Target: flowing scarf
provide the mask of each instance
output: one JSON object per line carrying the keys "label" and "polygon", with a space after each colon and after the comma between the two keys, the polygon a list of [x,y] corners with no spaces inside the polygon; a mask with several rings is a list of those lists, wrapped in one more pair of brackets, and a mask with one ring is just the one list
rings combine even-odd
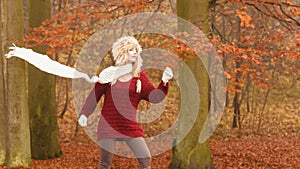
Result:
{"label": "flowing scarf", "polygon": [[82,78],[86,80],[87,82],[92,83],[97,83],[95,82],[104,83],[109,83],[116,79],[117,79],[121,76],[131,72],[132,70],[132,64],[128,64],[123,66],[111,66],[103,70],[99,75],[100,76],[93,76],[91,77],[85,73],[79,71],[74,68],[64,65],[56,61],[51,60],[47,55],[45,55],[35,52],[31,49],[22,48],[18,47],[13,44],[13,47],[9,47],[10,51],[6,54],[6,58],[17,57],[22,59],[26,61],[42,71],[54,75],[66,78],[77,79]]}

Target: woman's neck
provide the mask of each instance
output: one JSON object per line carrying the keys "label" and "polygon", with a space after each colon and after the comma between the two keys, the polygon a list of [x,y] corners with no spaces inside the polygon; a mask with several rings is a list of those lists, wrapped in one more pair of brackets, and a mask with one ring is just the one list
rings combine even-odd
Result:
{"label": "woman's neck", "polygon": [[118,79],[119,81],[124,82],[131,80],[133,76],[132,73],[128,73],[122,76]]}

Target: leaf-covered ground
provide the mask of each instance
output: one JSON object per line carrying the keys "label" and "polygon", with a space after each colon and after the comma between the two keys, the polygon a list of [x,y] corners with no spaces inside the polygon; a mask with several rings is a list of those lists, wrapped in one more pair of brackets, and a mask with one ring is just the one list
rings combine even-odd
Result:
{"label": "leaf-covered ground", "polygon": [[[295,169],[300,168],[300,138],[295,136],[291,137],[281,137],[277,138],[267,137],[249,137],[230,139],[212,140],[211,143],[212,154],[216,167],[220,169],[238,168],[245,169],[261,168]],[[62,157],[57,159],[38,161],[33,159],[33,166],[30,168],[39,169],[52,169],[56,168],[59,169],[63,168],[76,169],[92,169],[97,168],[99,157],[99,149],[98,145],[88,139],[81,138],[69,142],[65,141],[61,143],[62,148],[64,153]],[[114,169],[130,169],[137,168],[137,160],[115,156],[113,160],[112,167]],[[152,158],[152,168],[157,169],[166,169],[171,159],[171,152],[169,151],[165,153]]]}
{"label": "leaf-covered ground", "polygon": [[249,168],[262,168],[291,169],[295,169],[300,168],[300,137],[292,136],[294,137],[246,137],[242,138],[234,139],[212,140],[211,145],[213,155],[215,164],[218,168],[222,169],[233,168],[239,168],[244,169]]}
{"label": "leaf-covered ground", "polygon": [[[262,124],[259,133],[257,129],[258,116],[253,113],[248,113],[244,115],[243,127],[240,129],[231,129],[232,110],[225,111],[219,124],[217,129],[211,139],[211,151],[215,166],[219,169],[271,169],[300,169],[300,124],[299,120],[300,106],[300,98],[294,98],[290,99],[286,98],[279,104],[274,104],[270,105],[263,115]],[[99,148],[97,144],[90,139],[81,128],[77,128],[77,117],[73,111],[67,111],[63,119],[59,118],[59,122],[61,145],[63,152],[63,156],[57,159],[45,160],[33,160],[32,167],[21,167],[19,168],[46,169],[97,169],[99,158]],[[132,159],[116,156],[113,157],[112,169],[131,169],[138,168],[138,163],[136,159]],[[152,158],[152,169],[166,169],[172,158],[171,150]],[[164,123],[169,121],[170,123],[174,120],[168,117],[176,118],[173,116],[168,115],[168,111],[175,112],[175,107],[169,107],[167,113]],[[154,127],[159,127],[164,125],[159,124]],[[0,169],[4,169],[6,167],[0,166]]]}

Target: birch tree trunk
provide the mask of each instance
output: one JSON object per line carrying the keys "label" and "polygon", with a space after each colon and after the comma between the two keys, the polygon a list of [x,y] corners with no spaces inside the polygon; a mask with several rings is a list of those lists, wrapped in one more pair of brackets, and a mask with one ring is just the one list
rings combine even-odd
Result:
{"label": "birch tree trunk", "polygon": [[28,104],[26,90],[25,62],[18,58],[4,59],[4,54],[8,52],[8,46],[11,46],[11,42],[16,42],[21,43],[24,35],[24,24],[22,0],[1,0],[1,19],[2,23],[1,28],[1,79],[0,90],[1,94],[0,105],[0,115],[1,129],[0,136],[1,140],[0,149],[1,153],[0,158],[0,164],[10,167],[25,166],[31,165],[30,141],[29,122]]}
{"label": "birch tree trunk", "polygon": [[[197,82],[197,86],[188,86],[191,84],[187,83],[191,79],[187,79],[183,76],[180,76],[180,81],[184,83],[182,83],[182,88],[198,88],[200,97],[200,101],[199,105],[200,107],[197,118],[192,128],[188,134],[184,138],[184,139],[173,148],[173,158],[168,168],[185,169],[201,169],[214,168],[213,163],[211,156],[210,145],[208,140],[203,143],[199,143],[199,137],[206,118],[208,114],[209,98],[209,80],[206,68],[205,67],[201,60],[197,58],[196,60],[191,60],[186,61],[186,63],[192,72],[195,77]],[[191,0],[187,1],[183,0],[177,0],[177,16],[191,22],[200,28],[205,34],[209,34],[209,29],[210,27],[207,21],[209,0]],[[179,118],[179,137],[183,135],[184,127],[189,125],[190,121],[185,120],[187,115],[182,114]],[[189,101],[185,101],[185,104],[189,104]],[[186,106],[195,106],[193,105],[184,105]],[[186,96],[190,99],[192,97]],[[189,29],[188,27],[183,29]]]}
{"label": "birch tree trunk", "polygon": [[[29,105],[31,137],[31,147],[32,157],[36,159],[50,159],[60,157],[62,153],[59,142],[59,135],[57,119],[56,102],[56,93],[55,76],[42,72],[36,68],[29,64],[28,69],[28,85]],[[42,21],[51,17],[51,4],[50,0],[28,0],[28,15],[29,19],[28,23],[30,28],[36,27],[40,25]],[[45,54],[45,47],[41,46],[33,49],[34,51]]]}

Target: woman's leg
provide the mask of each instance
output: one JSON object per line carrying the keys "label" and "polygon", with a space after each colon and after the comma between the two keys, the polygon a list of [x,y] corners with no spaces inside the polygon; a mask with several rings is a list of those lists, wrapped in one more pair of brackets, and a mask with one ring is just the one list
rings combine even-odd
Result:
{"label": "woman's leg", "polygon": [[140,137],[136,138],[132,138],[124,139],[126,143],[130,148],[133,152],[134,154],[137,158],[139,162],[139,168],[142,169],[150,169],[151,163],[151,154],[145,141],[144,138]]}
{"label": "woman's leg", "polygon": [[116,141],[116,139],[104,138],[102,139],[100,139],[100,160],[99,164],[98,169],[109,169],[111,164],[114,152]]}

